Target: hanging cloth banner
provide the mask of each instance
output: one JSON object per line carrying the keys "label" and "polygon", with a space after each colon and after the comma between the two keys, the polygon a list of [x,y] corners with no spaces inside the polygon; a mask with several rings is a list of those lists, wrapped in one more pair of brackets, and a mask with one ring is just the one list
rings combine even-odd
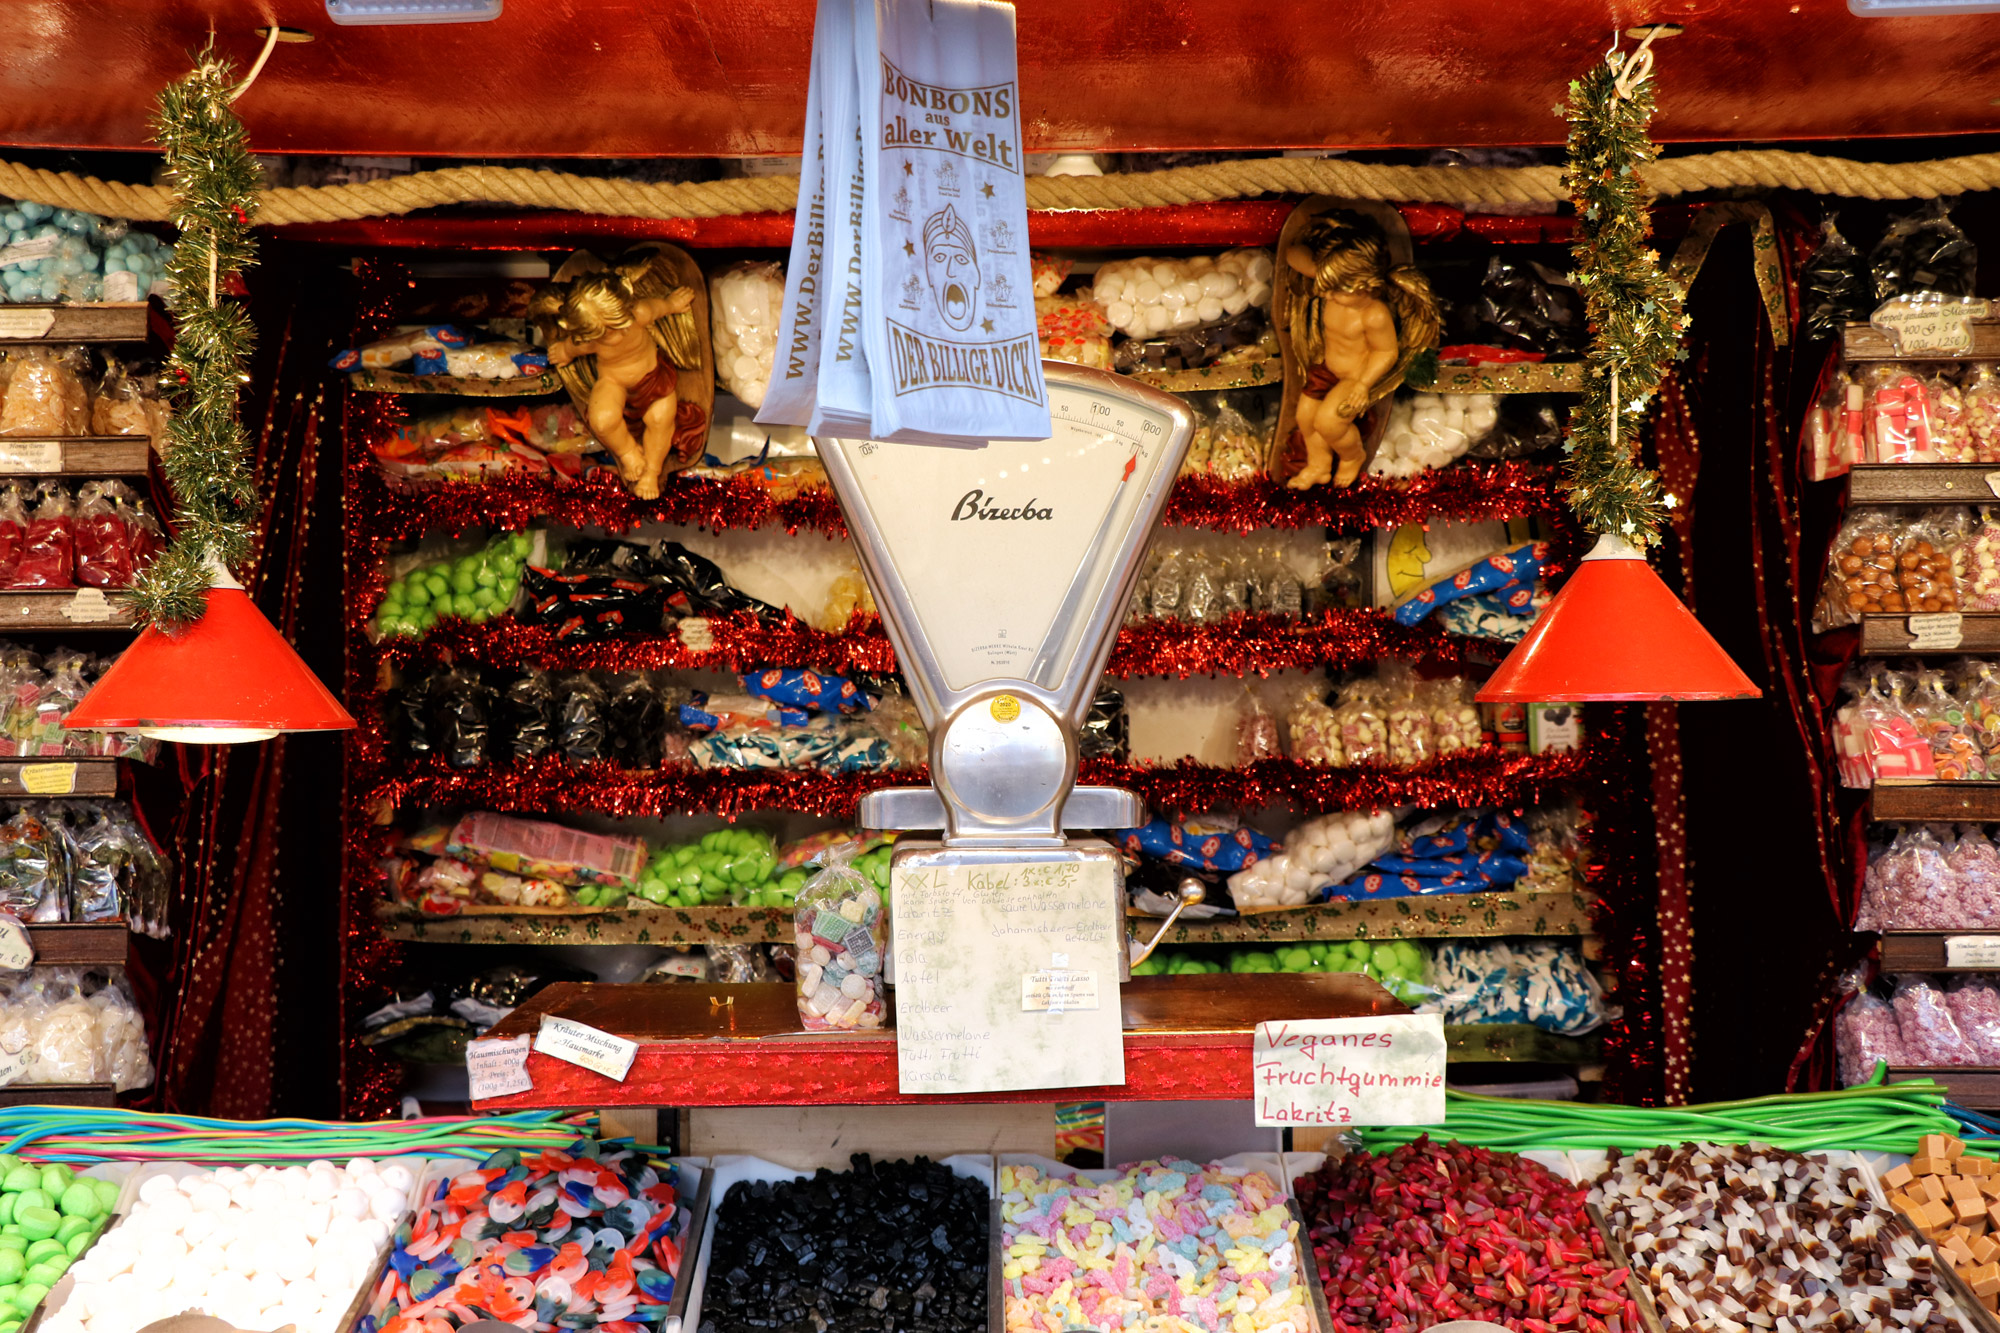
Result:
{"label": "hanging cloth banner", "polygon": [[[1000,439],[1046,439],[1052,431],[1041,370],[1027,239],[1013,8],[996,0],[822,0],[818,13],[806,136],[809,173],[817,134],[824,172],[818,194],[824,226],[818,268],[796,230],[781,339],[782,368],[758,421],[805,425],[817,435],[957,445]],[[815,195],[802,172],[800,229],[810,233]],[[815,326],[818,338],[817,382],[803,369]]]}
{"label": "hanging cloth banner", "polygon": [[[833,277],[827,255],[826,145],[821,128],[824,75],[817,38],[810,65],[798,201],[788,263],[785,301],[781,308],[776,357],[765,399],[755,418],[759,423],[804,425],[810,418],[816,398],[825,298]],[[829,6],[845,9],[850,0],[821,0],[816,32],[827,24]]]}

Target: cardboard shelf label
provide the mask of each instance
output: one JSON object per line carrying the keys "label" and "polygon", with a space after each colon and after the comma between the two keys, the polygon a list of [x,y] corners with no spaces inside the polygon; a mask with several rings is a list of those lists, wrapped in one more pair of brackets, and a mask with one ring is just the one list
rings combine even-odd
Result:
{"label": "cardboard shelf label", "polygon": [[54,440],[34,441],[0,441],[0,471],[27,473],[54,473],[60,471],[62,460],[62,443]]}
{"label": "cardboard shelf label", "polygon": [[69,795],[75,793],[78,768],[76,763],[27,762],[19,767],[21,786],[28,794],[42,796]]}
{"label": "cardboard shelf label", "polygon": [[579,1066],[620,1082],[624,1081],[637,1054],[638,1044],[582,1023],[552,1015],[543,1015],[533,1045],[533,1050]]}
{"label": "cardboard shelf label", "polygon": [[1252,1051],[1256,1125],[1260,1127],[1437,1124],[1445,1118],[1446,1045],[1441,1014],[1264,1022],[1256,1028]]}
{"label": "cardboard shelf label", "polygon": [[116,618],[118,611],[109,601],[101,588],[81,588],[62,605],[62,615],[72,622],[80,624],[108,622]]}
{"label": "cardboard shelf label", "polygon": [[893,869],[891,922],[896,969],[899,1090],[906,1094],[972,1093],[1122,1084],[1125,1078],[1122,1016],[1114,984],[1100,991],[1099,978],[1116,978],[1123,941],[1117,869],[1111,859],[1056,851],[1042,856],[968,853],[963,861],[944,853]]}
{"label": "cardboard shelf label", "polygon": [[2000,968],[2000,935],[1946,936],[1945,943],[1946,966],[1953,969],[1968,968],[1991,969]]}
{"label": "cardboard shelf label", "polygon": [[532,1039],[527,1033],[513,1038],[494,1038],[473,1040],[467,1044],[466,1061],[472,1100],[482,1100],[532,1091],[533,1084],[525,1066]]}
{"label": "cardboard shelf label", "polygon": [[1990,301],[1921,297],[1895,297],[1879,306],[1870,317],[1870,324],[1889,338],[1899,355],[1963,356],[1972,350],[1972,322],[1990,315]]}
{"label": "cardboard shelf label", "polygon": [[28,339],[45,337],[51,330],[55,322],[55,311],[51,308],[0,308],[0,339]]}
{"label": "cardboard shelf label", "polygon": [[1915,650],[1946,651],[1958,649],[1962,644],[1963,615],[1956,612],[1910,615],[1907,620],[1907,629],[1914,641],[1910,646]]}

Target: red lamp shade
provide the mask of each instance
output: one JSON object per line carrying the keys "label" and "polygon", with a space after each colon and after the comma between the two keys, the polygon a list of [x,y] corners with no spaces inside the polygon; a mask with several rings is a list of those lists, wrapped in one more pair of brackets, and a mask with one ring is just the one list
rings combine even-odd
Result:
{"label": "red lamp shade", "polygon": [[1621,539],[1605,534],[1476,696],[1486,702],[1704,700],[1754,697],[1760,692],[1656,574],[1639,551]]}
{"label": "red lamp shade", "polygon": [[208,589],[206,614],[176,637],[148,626],[63,721],[66,728],[131,732],[191,743],[219,743],[268,739],[282,732],[352,729],[356,722],[233,581]]}

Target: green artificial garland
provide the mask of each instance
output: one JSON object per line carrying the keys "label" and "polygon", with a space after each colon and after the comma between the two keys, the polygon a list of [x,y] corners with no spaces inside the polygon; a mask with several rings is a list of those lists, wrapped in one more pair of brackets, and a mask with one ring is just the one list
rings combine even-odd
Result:
{"label": "green artificial garland", "polygon": [[170,546],[141,576],[128,594],[140,620],[170,629],[200,619],[212,577],[211,559],[230,566],[250,557],[259,501],[237,408],[245,361],[254,341],[254,328],[241,306],[223,295],[238,272],[255,261],[250,225],[257,210],[259,173],[248,149],[244,128],[229,108],[235,87],[233,67],[210,46],[199,55],[193,72],[160,92],[155,130],[175,199],[173,219],[181,234],[165,270],[178,331],[163,381],[174,409],[167,425],[162,467],[176,501],[176,534]]}
{"label": "green artificial garland", "polygon": [[1654,539],[1669,507],[1657,475],[1638,461],[1639,431],[1669,362],[1684,355],[1678,343],[1687,325],[1684,289],[1662,271],[1657,253],[1648,246],[1651,198],[1638,171],[1659,154],[1647,134],[1654,107],[1650,52],[1643,45],[1631,54],[1616,52],[1569,87],[1566,183],[1578,213],[1580,236],[1573,249],[1576,266],[1572,279],[1584,296],[1591,339],[1585,358],[1582,400],[1570,417],[1566,498],[1588,530],[1616,535],[1641,548]]}

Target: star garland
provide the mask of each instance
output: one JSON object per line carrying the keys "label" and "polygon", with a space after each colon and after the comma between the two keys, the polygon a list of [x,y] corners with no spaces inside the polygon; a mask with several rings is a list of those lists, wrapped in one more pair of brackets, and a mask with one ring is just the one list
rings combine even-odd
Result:
{"label": "star garland", "polygon": [[1638,171],[1659,155],[1647,132],[1655,107],[1649,49],[1643,44],[1631,53],[1615,52],[1570,86],[1566,116],[1570,124],[1564,180],[1578,213],[1579,236],[1572,250],[1576,267],[1571,277],[1584,296],[1591,341],[1586,353],[1583,398],[1570,417],[1566,498],[1586,527],[1644,546],[1654,539],[1672,501],[1663,495],[1658,475],[1637,461],[1640,430],[1668,363],[1684,355],[1678,344],[1687,324],[1684,289],[1662,271],[1657,253],[1648,246],[1651,198]]}
{"label": "star garland", "polygon": [[159,93],[155,132],[174,194],[173,220],[181,235],[165,271],[178,330],[164,380],[175,408],[167,424],[162,466],[176,502],[175,536],[170,546],[142,575],[128,595],[140,620],[167,628],[187,625],[202,616],[215,562],[232,565],[251,556],[258,496],[249,461],[248,442],[238,417],[238,395],[255,331],[240,305],[222,298],[238,271],[255,262],[250,227],[258,206],[258,175],[242,125],[229,108],[235,86],[233,66],[215,53],[212,43],[199,54],[194,71]]}

